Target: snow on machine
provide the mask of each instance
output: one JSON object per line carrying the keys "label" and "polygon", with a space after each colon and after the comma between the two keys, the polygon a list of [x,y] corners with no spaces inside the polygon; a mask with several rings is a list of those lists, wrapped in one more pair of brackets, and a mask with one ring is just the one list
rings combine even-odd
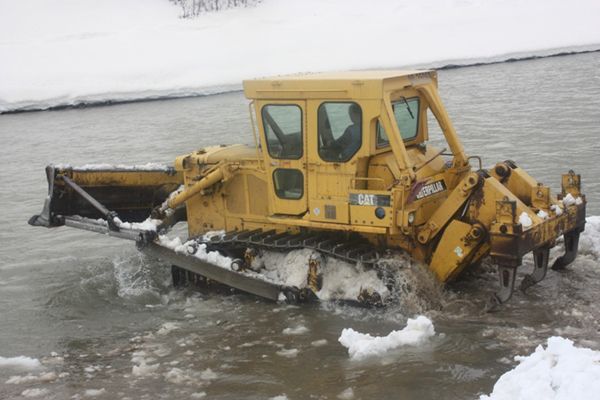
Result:
{"label": "snow on machine", "polygon": [[[466,154],[438,94],[436,71],[364,71],[339,73],[298,75],[244,81],[245,96],[249,98],[254,144],[207,147],[176,158],[173,166],[111,167],[102,166],[81,168],[51,165],[46,168],[49,190],[42,213],[31,218],[29,224],[49,227],[68,226],[135,241],[140,250],[172,264],[174,284],[210,280],[269,299],[307,300],[317,297],[327,278],[321,264],[330,259],[343,260],[329,268],[363,268],[385,279],[387,264],[381,261],[386,249],[399,249],[430,270],[441,283],[456,278],[464,269],[489,256],[498,269],[499,287],[494,297],[496,303],[506,302],[514,291],[516,271],[526,253],[533,252],[534,270],[519,284],[523,290],[542,280],[547,272],[550,251],[562,234],[566,253],[554,261],[552,269],[562,269],[576,258],[580,233],[584,230],[586,199],[580,191],[580,176],[571,171],[562,176],[562,192],[556,195],[511,161],[503,161],[488,169],[481,168],[481,158]],[[288,253],[304,249],[311,249],[299,280],[275,279],[272,271],[279,266],[265,267],[261,261],[265,252]],[[377,285],[358,282],[354,295],[360,301],[375,305],[386,301]],[[439,149],[428,144],[430,124],[438,124],[448,148]],[[187,221],[188,240],[168,239],[164,233],[180,221]]]}

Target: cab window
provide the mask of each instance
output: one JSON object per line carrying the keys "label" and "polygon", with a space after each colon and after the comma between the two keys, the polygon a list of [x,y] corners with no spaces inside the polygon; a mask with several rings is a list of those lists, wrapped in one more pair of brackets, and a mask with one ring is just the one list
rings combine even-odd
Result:
{"label": "cab window", "polygon": [[276,194],[279,198],[293,200],[301,199],[303,196],[304,185],[302,172],[296,169],[290,169],[278,168],[273,173],[273,180]]}
{"label": "cab window", "polygon": [[324,161],[337,162],[344,162],[349,160],[360,149],[362,142],[362,111],[359,105],[353,102],[324,102],[319,106],[318,113],[318,151],[320,156]]}
{"label": "cab window", "polygon": [[270,156],[277,159],[298,159],[302,157],[303,151],[302,128],[302,110],[298,105],[273,104],[264,106],[261,111],[268,151]]}
{"label": "cab window", "polygon": [[[415,139],[418,133],[419,111],[420,102],[418,97],[411,98],[407,99],[403,97],[391,103],[394,114],[394,118],[399,129],[403,141],[407,142]],[[383,127],[378,122],[377,127],[377,148],[384,147],[389,145],[389,139]]]}

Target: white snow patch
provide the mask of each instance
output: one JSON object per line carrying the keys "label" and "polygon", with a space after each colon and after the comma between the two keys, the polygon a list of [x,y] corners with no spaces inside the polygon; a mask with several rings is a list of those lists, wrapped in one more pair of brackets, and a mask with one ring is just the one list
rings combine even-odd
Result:
{"label": "white snow patch", "polygon": [[537,214],[537,216],[544,220],[546,220],[549,216],[549,215],[546,211],[542,210],[539,210]]}
{"label": "white snow patch", "polygon": [[501,376],[494,386],[493,391],[490,395],[482,395],[479,400],[520,400],[539,399],[552,400],[556,399],[575,400],[596,399],[600,390],[600,352],[585,348],[579,348],[574,346],[571,340],[556,336],[548,339],[546,349],[541,345],[536,348],[535,352],[528,356],[518,356],[514,359],[520,363],[517,367]]}
{"label": "white snow patch", "polygon": [[588,253],[592,254],[595,258],[600,258],[600,216],[591,216],[586,218],[586,222],[585,231],[581,233],[580,240],[580,253]]}
{"label": "white snow patch", "polygon": [[322,265],[323,275],[323,285],[317,296],[322,300],[345,299],[357,299],[361,291],[369,288],[379,293],[384,300],[389,294],[389,290],[377,275],[375,270],[367,270],[361,265],[357,264],[353,265],[343,261],[332,258],[327,258],[325,265]]}
{"label": "white snow patch", "polygon": [[282,394],[270,398],[267,400],[289,400],[286,394]]}
{"label": "white snow patch", "polygon": [[206,397],[206,392],[195,392],[190,395],[192,399],[200,399]]}
{"label": "white snow patch", "polygon": [[311,342],[311,346],[316,347],[320,347],[325,345],[329,342],[325,339],[320,339]]}
{"label": "white snow patch", "polygon": [[533,223],[532,219],[530,217],[526,212],[522,212],[519,217],[519,222],[522,226],[525,229],[530,228]]}
{"label": "white snow patch", "polygon": [[552,205],[551,205],[550,209],[555,212],[557,216],[558,216],[562,215],[563,211],[560,205],[554,204]]}
{"label": "white snow patch", "polygon": [[[134,170],[147,171],[166,171],[173,167],[164,164],[154,163],[149,162],[149,163],[137,165],[109,164],[105,163],[95,164],[86,164],[81,166],[77,166],[73,167],[74,170],[81,171],[109,170],[123,170],[130,171]],[[65,165],[55,165],[55,167],[60,167],[65,167]]]}
{"label": "white snow patch", "polygon": [[149,231],[156,231],[158,226],[162,221],[158,219],[147,218],[145,221],[139,223],[133,222],[135,223],[124,222],[119,219],[116,221],[119,225],[119,227],[126,229],[146,230]]}
{"label": "white snow patch", "polygon": [[[600,42],[600,31],[597,27],[600,4],[597,0],[580,0],[574,4],[562,0],[500,1],[426,0],[407,2],[392,0],[378,1],[376,6],[366,6],[364,0],[263,0],[258,6],[204,14],[193,20],[180,19],[180,7],[166,0],[104,0],[100,2],[65,0],[31,0],[27,1],[4,1],[0,7],[0,77],[0,111],[30,109],[97,101],[143,99],[213,93],[240,88],[241,79],[303,71],[378,68],[393,68],[404,65],[429,64],[447,60],[496,60],[509,58],[516,53],[548,54],[547,49],[586,45],[591,49]],[[333,32],[344,32],[344,40],[330,40]],[[403,37],[401,52],[393,51]]]}
{"label": "white snow patch", "polygon": [[309,330],[308,328],[302,325],[297,325],[299,326],[285,328],[282,332],[283,334],[288,335],[301,335],[306,333],[310,331]]}
{"label": "white snow patch", "polygon": [[297,356],[300,350],[293,348],[289,349],[282,349],[276,352],[277,355],[287,358],[293,358]]}
{"label": "white snow patch", "polygon": [[563,205],[566,207],[567,207],[576,203],[577,201],[575,197],[570,193],[568,193],[562,200]]}
{"label": "white snow patch", "polygon": [[107,392],[105,388],[100,388],[102,389],[89,389],[85,390],[84,395],[86,397],[94,397],[99,396]]}
{"label": "white snow patch", "polygon": [[390,350],[403,346],[417,346],[436,334],[431,320],[424,316],[419,316],[414,319],[408,319],[406,327],[398,331],[393,331],[385,337],[379,337],[357,332],[350,328],[343,329],[341,335],[338,340],[343,346],[348,348],[348,352],[352,360],[359,360],[371,357],[381,356]]}
{"label": "white snow patch", "polygon": [[35,358],[31,358],[26,356],[22,356],[10,357],[8,358],[0,356],[0,367],[8,367],[24,369],[33,369],[41,367],[41,364],[39,360]]}
{"label": "white snow patch", "polygon": [[29,398],[44,396],[45,396],[50,393],[47,389],[37,388],[31,388],[33,389],[28,389],[24,390],[21,394],[21,396]]}
{"label": "white snow patch", "polygon": [[232,259],[222,255],[216,251],[207,251],[205,244],[197,245],[195,241],[192,240],[184,242],[178,237],[171,239],[164,235],[159,235],[159,243],[164,246],[173,250],[179,253],[190,255],[190,247],[198,245],[193,256],[201,260],[226,269],[231,269],[231,265]]}
{"label": "white snow patch", "polygon": [[267,280],[280,283],[286,286],[290,286],[300,288],[306,287],[307,284],[308,266],[309,259],[318,253],[310,249],[299,249],[290,251],[286,253],[274,252],[264,252],[254,260],[252,267],[256,270],[262,270],[261,273]]}

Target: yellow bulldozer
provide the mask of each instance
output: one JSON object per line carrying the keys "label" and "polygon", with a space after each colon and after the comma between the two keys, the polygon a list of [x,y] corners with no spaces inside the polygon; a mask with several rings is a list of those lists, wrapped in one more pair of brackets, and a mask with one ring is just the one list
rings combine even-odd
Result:
{"label": "yellow bulldozer", "polygon": [[[498,269],[499,287],[494,297],[496,303],[506,302],[514,291],[516,271],[526,253],[533,252],[534,268],[520,283],[523,290],[546,277],[550,251],[562,234],[566,253],[555,260],[552,269],[562,269],[576,258],[580,232],[584,231],[586,199],[580,190],[580,176],[571,171],[562,176],[562,192],[554,196],[548,187],[536,181],[513,161],[503,161],[483,170],[479,156],[467,156],[438,93],[436,71],[417,71],[366,71],[297,75],[243,81],[244,91],[248,98],[254,145],[213,145],[176,158],[173,165],[75,167],[51,165],[46,168],[49,190],[42,213],[31,218],[29,224],[49,227],[68,226],[136,241],[139,249],[172,265],[174,283],[198,279],[216,282],[269,299],[303,300],[313,298],[319,289],[319,257],[339,258],[349,264],[380,270],[386,267],[379,262],[388,248],[404,252],[430,270],[443,283],[455,278],[466,268],[489,256]],[[307,248],[319,255],[308,259],[307,284],[300,288],[263,278],[252,263],[261,251],[287,252]],[[187,221],[189,239],[173,244],[164,234],[177,223]],[[447,148],[436,148],[429,144],[429,130],[435,126],[442,132]],[[379,301],[376,293],[361,293],[362,298]]]}

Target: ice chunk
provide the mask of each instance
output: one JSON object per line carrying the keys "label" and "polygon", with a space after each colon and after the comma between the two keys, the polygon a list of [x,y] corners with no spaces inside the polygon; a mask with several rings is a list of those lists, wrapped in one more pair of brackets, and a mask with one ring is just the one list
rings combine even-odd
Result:
{"label": "ice chunk", "polygon": [[569,192],[563,199],[562,201],[564,206],[567,207],[576,203],[576,200]]}
{"label": "ice chunk", "polygon": [[325,339],[319,339],[321,340],[316,340],[310,343],[314,347],[318,347],[326,345],[329,342]]}
{"label": "ice chunk", "polygon": [[431,320],[424,316],[419,316],[414,319],[408,319],[406,327],[398,331],[393,331],[385,337],[375,337],[368,334],[357,332],[350,328],[344,328],[338,340],[343,346],[348,348],[348,352],[351,359],[358,360],[383,355],[388,351],[395,348],[408,345],[414,346],[422,343],[436,334]]}
{"label": "ice chunk", "polygon": [[299,352],[299,350],[294,348],[290,349],[283,349],[276,352],[277,355],[288,358],[292,358],[296,357]]}
{"label": "ice chunk", "polygon": [[88,389],[84,392],[84,396],[87,397],[94,397],[99,396],[107,392],[105,388],[100,388],[102,389]]}
{"label": "ice chunk", "polygon": [[572,341],[561,337],[552,337],[547,340],[547,347],[539,346],[530,356],[519,356],[514,358],[520,364],[500,377],[494,386],[493,391],[490,395],[482,395],[479,400],[516,400],[543,399],[547,400],[562,399],[575,399],[580,400],[597,399],[600,392],[600,352],[585,348],[579,348],[574,346]]}
{"label": "ice chunk", "polygon": [[33,369],[41,367],[41,362],[37,359],[24,356],[20,356],[12,357],[8,358],[0,356],[0,367],[10,367],[24,369]]}
{"label": "ice chunk", "polygon": [[200,377],[201,379],[206,380],[214,380],[218,377],[216,373],[209,368],[208,368],[201,372]]}
{"label": "ice chunk", "polygon": [[33,389],[28,389],[24,390],[21,394],[21,396],[31,398],[36,397],[45,396],[49,394],[49,392],[47,389],[35,388],[31,388]]}
{"label": "ice chunk", "polygon": [[349,400],[354,399],[354,392],[352,388],[350,387],[349,387],[337,395],[337,398],[341,400]]}
{"label": "ice chunk", "polygon": [[525,229],[530,228],[533,223],[533,222],[530,217],[526,212],[522,212],[519,217],[519,222],[522,226]]}
{"label": "ice chunk", "polygon": [[563,211],[560,205],[551,205],[550,209],[555,212],[557,216],[558,216],[562,215]]}
{"label": "ice chunk", "polygon": [[292,327],[285,328],[282,332],[283,334],[288,335],[300,335],[309,332],[309,329],[302,325],[298,325],[298,326],[291,328]]}
{"label": "ice chunk", "polygon": [[6,384],[26,384],[46,382],[52,382],[58,378],[55,372],[47,372],[39,375],[28,374],[24,376],[11,376],[6,382]]}
{"label": "ice chunk", "polygon": [[591,216],[586,218],[586,224],[585,231],[581,233],[580,242],[580,252],[592,254],[595,258],[600,258],[600,216]]}
{"label": "ice chunk", "polygon": [[179,329],[179,325],[175,323],[171,322],[166,322],[161,325],[161,326],[157,332],[158,335],[166,335],[175,330]]}

